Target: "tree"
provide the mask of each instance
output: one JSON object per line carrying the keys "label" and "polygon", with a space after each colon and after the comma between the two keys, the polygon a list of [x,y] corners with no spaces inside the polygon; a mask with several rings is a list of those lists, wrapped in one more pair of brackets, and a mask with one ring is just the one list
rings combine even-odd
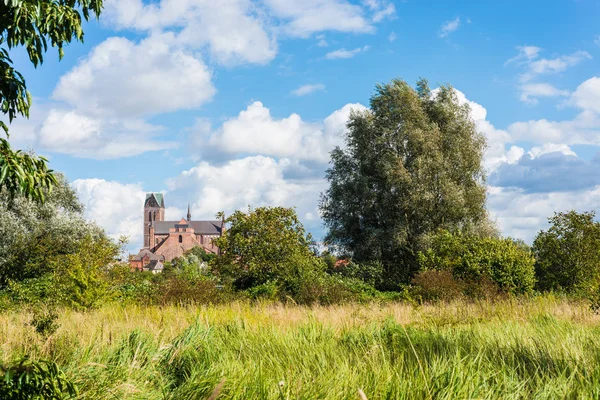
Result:
{"label": "tree", "polygon": [[[31,96],[27,89],[24,77],[13,66],[9,50],[16,47],[25,47],[30,60],[36,68],[42,61],[49,44],[58,48],[59,60],[63,57],[63,46],[74,40],[83,42],[84,33],[82,29],[83,19],[88,20],[91,12],[99,16],[103,6],[103,0],[1,0],[0,5],[0,47],[0,67],[0,101],[2,113],[8,117],[8,123],[12,122],[18,115],[28,118],[31,104]],[[0,137],[0,189],[5,189],[5,194],[12,197],[19,195],[42,202],[47,189],[51,189],[57,182],[52,170],[47,168],[47,159],[12,149],[7,139]],[[0,121],[0,126],[9,138],[9,130],[6,121]]]}
{"label": "tree", "polygon": [[75,192],[62,175],[56,174],[57,184],[51,193],[45,192],[46,200],[43,204],[20,196],[12,198],[5,196],[5,189],[0,189],[0,272],[0,290],[10,291],[12,297],[27,301],[45,300],[46,298],[66,304],[84,307],[93,306],[101,296],[104,289],[103,279],[108,265],[116,260],[122,247],[113,242],[101,228],[83,218],[83,207],[79,202]]}
{"label": "tree", "polygon": [[594,220],[595,215],[593,211],[580,213],[573,211],[561,213],[556,213],[548,219],[551,225],[547,231],[540,231],[534,240],[533,249],[536,260],[536,271],[540,290],[563,290],[569,292],[579,292],[586,294],[597,289],[600,282],[600,223]]}
{"label": "tree", "polygon": [[488,225],[485,207],[485,176],[481,161],[486,144],[483,135],[478,132],[470,114],[469,105],[460,105],[453,87],[443,85],[433,93],[425,80],[418,81],[416,90],[400,79],[377,87],[368,111],[352,113],[348,122],[345,148],[336,147],[331,154],[331,167],[325,175],[331,187],[322,195],[320,207],[328,231],[326,241],[349,253],[359,262],[380,260],[385,264],[387,282],[392,286],[399,282],[408,282],[412,274],[418,269],[417,252],[423,248],[427,236],[442,227],[450,231],[476,231]]}
{"label": "tree", "polygon": [[215,242],[222,254],[214,260],[217,270],[235,278],[237,286],[241,288],[246,288],[263,284],[273,281],[277,281],[289,283],[296,280],[300,273],[316,270],[322,271],[325,267],[321,260],[314,255],[310,247],[311,237],[307,235],[294,210],[290,208],[276,207],[260,207],[253,210],[249,209],[247,213],[238,210],[225,220],[230,226],[222,237],[218,238]]}

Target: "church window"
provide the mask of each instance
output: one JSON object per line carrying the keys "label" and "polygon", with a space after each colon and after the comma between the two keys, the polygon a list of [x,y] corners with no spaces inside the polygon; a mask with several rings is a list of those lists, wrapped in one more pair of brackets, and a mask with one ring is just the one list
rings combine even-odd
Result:
{"label": "church window", "polygon": [[179,235],[179,243],[182,243],[183,239],[182,241],[182,235]]}

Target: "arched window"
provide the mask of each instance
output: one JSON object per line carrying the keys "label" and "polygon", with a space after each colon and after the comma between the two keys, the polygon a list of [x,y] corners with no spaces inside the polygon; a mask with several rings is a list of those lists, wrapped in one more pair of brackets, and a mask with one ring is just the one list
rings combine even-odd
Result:
{"label": "arched window", "polygon": [[152,212],[150,211],[148,216],[148,220],[151,221],[152,221]]}
{"label": "arched window", "polygon": [[182,243],[182,235],[179,235],[179,243]]}

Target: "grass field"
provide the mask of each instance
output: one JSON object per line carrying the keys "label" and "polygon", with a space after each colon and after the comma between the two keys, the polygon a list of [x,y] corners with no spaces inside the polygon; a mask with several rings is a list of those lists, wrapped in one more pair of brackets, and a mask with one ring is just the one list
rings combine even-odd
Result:
{"label": "grass field", "polygon": [[60,328],[48,338],[41,338],[28,323],[30,316],[25,313],[0,314],[0,358],[5,361],[24,354],[56,360],[79,387],[81,398],[114,399],[206,399],[213,394],[222,399],[360,399],[359,388],[370,399],[569,399],[600,398],[600,318],[589,311],[587,305],[546,297],[533,300],[415,306],[406,304],[354,305],[309,308],[268,304],[251,305],[242,303],[224,306],[147,308],[135,306],[114,306],[84,313],[64,311],[59,318]]}

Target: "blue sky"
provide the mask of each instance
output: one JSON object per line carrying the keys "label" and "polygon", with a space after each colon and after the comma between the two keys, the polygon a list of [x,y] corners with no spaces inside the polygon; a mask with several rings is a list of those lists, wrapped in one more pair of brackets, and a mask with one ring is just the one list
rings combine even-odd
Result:
{"label": "blue sky", "polygon": [[43,65],[34,70],[21,49],[12,54],[35,100],[30,119],[13,122],[11,140],[15,147],[30,148],[50,158],[52,167],[66,174],[86,206],[87,216],[106,228],[112,236],[130,235],[132,250],[140,246],[142,220],[141,205],[146,191],[164,191],[170,219],[179,219],[190,202],[194,218],[212,218],[216,212],[262,205],[296,206],[303,223],[318,237],[323,236],[317,206],[330,149],[343,143],[344,123],[351,109],[366,107],[375,85],[398,77],[413,84],[420,76],[428,79],[433,87],[448,82],[458,90],[461,101],[470,102],[477,125],[489,140],[485,163],[489,174],[488,207],[504,234],[530,241],[555,209],[597,210],[600,206],[599,150],[600,138],[600,29],[597,24],[600,2],[587,0],[547,1],[464,2],[368,0],[222,0],[218,2],[205,0],[107,0],[102,19],[86,24],[85,44],[70,44],[62,61],[50,50]]}

